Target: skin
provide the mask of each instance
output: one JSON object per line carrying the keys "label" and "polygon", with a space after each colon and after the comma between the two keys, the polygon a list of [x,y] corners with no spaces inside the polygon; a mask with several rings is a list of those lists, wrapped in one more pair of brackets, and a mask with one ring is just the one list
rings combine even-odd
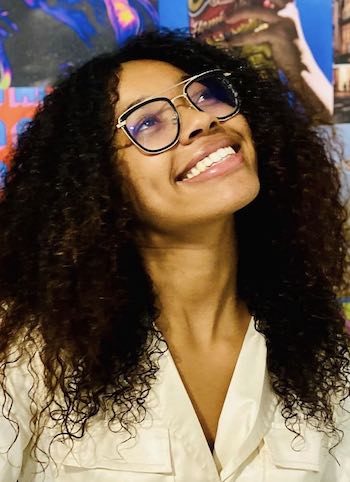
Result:
{"label": "skin", "polygon": [[[185,99],[181,98],[175,101],[180,117],[181,126],[179,142],[168,151],[154,155],[145,154],[132,144],[120,129],[117,133],[116,139],[118,150],[119,167],[124,175],[128,189],[141,221],[141,225],[137,241],[147,269],[152,279],[159,297],[161,313],[157,323],[173,350],[179,346],[203,353],[212,352],[217,348],[239,350],[250,318],[247,308],[236,296],[237,253],[235,245],[235,233],[233,213],[250,203],[259,193],[256,156],[249,126],[244,117],[240,114],[220,124],[215,117],[189,107]],[[154,96],[180,81],[184,72],[169,64],[159,61],[140,60],[123,63],[120,74],[119,95],[116,117],[120,115],[130,103],[142,96]],[[244,161],[239,169],[214,178],[192,184],[176,181],[176,177],[194,156],[223,138],[231,144],[240,143]],[[170,98],[182,93],[181,86],[167,91],[166,95]]]}

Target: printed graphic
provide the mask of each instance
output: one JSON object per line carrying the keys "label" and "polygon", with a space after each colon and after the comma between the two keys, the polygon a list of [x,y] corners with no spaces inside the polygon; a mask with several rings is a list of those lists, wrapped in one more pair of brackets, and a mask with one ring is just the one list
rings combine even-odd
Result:
{"label": "printed graphic", "polygon": [[[319,66],[307,41],[298,6],[294,1],[282,0],[188,0],[190,21],[190,28],[194,35],[204,38],[207,42],[224,46],[238,47],[255,64],[264,64],[277,69],[283,79],[287,79],[290,85],[299,95],[302,100],[312,111],[316,120],[323,124],[331,121],[333,109],[333,89],[331,81],[326,76],[330,74],[332,62],[332,55],[331,38],[327,41],[324,35],[318,36],[319,44],[317,49],[322,56],[326,52],[326,74]],[[331,0],[304,0],[303,5],[303,13],[318,19],[318,31],[326,32],[327,28],[331,29]],[[319,24],[319,19],[325,19],[323,23]]]}
{"label": "printed graphic", "polygon": [[334,119],[335,123],[346,123],[350,122],[350,0],[334,0],[334,17],[333,21],[334,29],[334,87],[335,94]]}
{"label": "printed graphic", "polygon": [[125,42],[128,38],[158,25],[159,18],[156,0],[12,0],[1,0],[0,9],[0,88],[6,88],[10,86],[50,85],[71,66],[82,63],[98,53],[109,51]]}
{"label": "printed graphic", "polygon": [[0,189],[3,182],[3,178],[9,168],[7,156],[9,151],[10,146],[14,144],[18,135],[25,127],[27,123],[31,119],[38,104],[42,99],[49,89],[39,88],[11,88],[4,90],[0,90]]}
{"label": "printed graphic", "polygon": [[336,131],[337,141],[340,142],[342,149],[342,161],[339,165],[340,175],[342,187],[341,194],[341,199],[348,204],[350,211],[350,124],[343,123],[335,125]]}
{"label": "printed graphic", "polygon": [[159,22],[157,0],[1,0],[0,7],[0,189],[3,183],[4,176],[9,168],[8,154],[11,145],[15,144],[17,136],[31,118],[38,104],[53,83],[72,66],[80,64],[97,54],[111,50],[124,43],[130,37],[156,27]]}
{"label": "printed graphic", "polygon": [[[342,161],[339,167],[340,171],[340,176],[342,185],[341,194],[341,198],[344,203],[348,206],[348,210],[350,213],[350,124],[343,123],[336,125],[336,132],[338,140],[341,142],[343,149],[343,156]],[[344,297],[340,298],[344,311],[347,322],[347,327],[350,333],[350,293],[347,293]]]}

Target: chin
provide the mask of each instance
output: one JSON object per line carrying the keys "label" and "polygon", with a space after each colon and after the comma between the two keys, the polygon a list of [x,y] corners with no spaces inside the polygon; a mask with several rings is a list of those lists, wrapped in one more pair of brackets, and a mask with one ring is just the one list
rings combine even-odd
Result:
{"label": "chin", "polygon": [[225,209],[226,213],[233,213],[243,208],[251,203],[256,198],[259,193],[260,189],[260,184],[259,180],[256,176],[255,179],[250,181],[249,184],[241,185],[234,192],[230,191],[226,196],[222,192],[222,200],[226,201],[227,210]]}

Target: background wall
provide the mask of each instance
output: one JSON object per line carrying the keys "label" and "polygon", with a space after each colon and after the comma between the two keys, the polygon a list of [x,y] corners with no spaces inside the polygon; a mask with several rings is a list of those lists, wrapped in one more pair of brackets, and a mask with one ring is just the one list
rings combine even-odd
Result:
{"label": "background wall", "polygon": [[[311,106],[324,124],[334,119],[345,143],[343,170],[344,193],[350,191],[350,0],[325,0],[104,0],[0,0],[0,180],[9,167],[8,154],[9,146],[16,141],[16,137],[30,119],[37,105],[58,76],[62,75],[75,65],[82,63],[97,54],[122,45],[130,37],[143,31],[161,26],[172,28],[188,28],[194,34],[213,44],[235,46],[249,56],[253,63],[267,63],[278,70],[281,78],[287,81]],[[350,314],[350,297],[343,300]]]}

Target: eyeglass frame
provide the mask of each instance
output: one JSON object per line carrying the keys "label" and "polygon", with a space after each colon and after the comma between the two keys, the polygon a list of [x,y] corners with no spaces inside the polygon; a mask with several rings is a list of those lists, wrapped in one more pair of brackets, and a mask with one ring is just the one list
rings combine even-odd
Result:
{"label": "eyeglass frame", "polygon": [[[174,85],[161,92],[162,94],[172,89],[184,84],[182,93],[170,99],[166,97],[156,96],[151,96],[139,102],[125,110],[118,118],[114,128],[118,129],[122,129],[122,130],[132,143],[142,151],[148,154],[159,154],[168,150],[178,143],[180,131],[180,117],[173,100],[184,97],[191,106],[195,108],[199,112],[205,112],[198,107],[192,102],[187,93],[186,90],[190,84],[205,75],[213,73],[222,73],[224,77],[232,76],[232,72],[226,72],[222,69],[212,69],[207,71],[197,74]],[[122,118],[129,115],[140,107],[154,101],[165,101],[170,104],[173,109],[175,114],[174,119],[177,123],[177,132],[175,140],[165,147],[157,150],[149,150],[141,146],[129,133],[126,127],[126,119],[123,120]],[[233,117],[239,113],[241,103],[237,91],[233,88],[233,93],[237,103],[236,109],[233,113],[221,118],[217,117],[216,118],[219,122],[223,122]]]}

